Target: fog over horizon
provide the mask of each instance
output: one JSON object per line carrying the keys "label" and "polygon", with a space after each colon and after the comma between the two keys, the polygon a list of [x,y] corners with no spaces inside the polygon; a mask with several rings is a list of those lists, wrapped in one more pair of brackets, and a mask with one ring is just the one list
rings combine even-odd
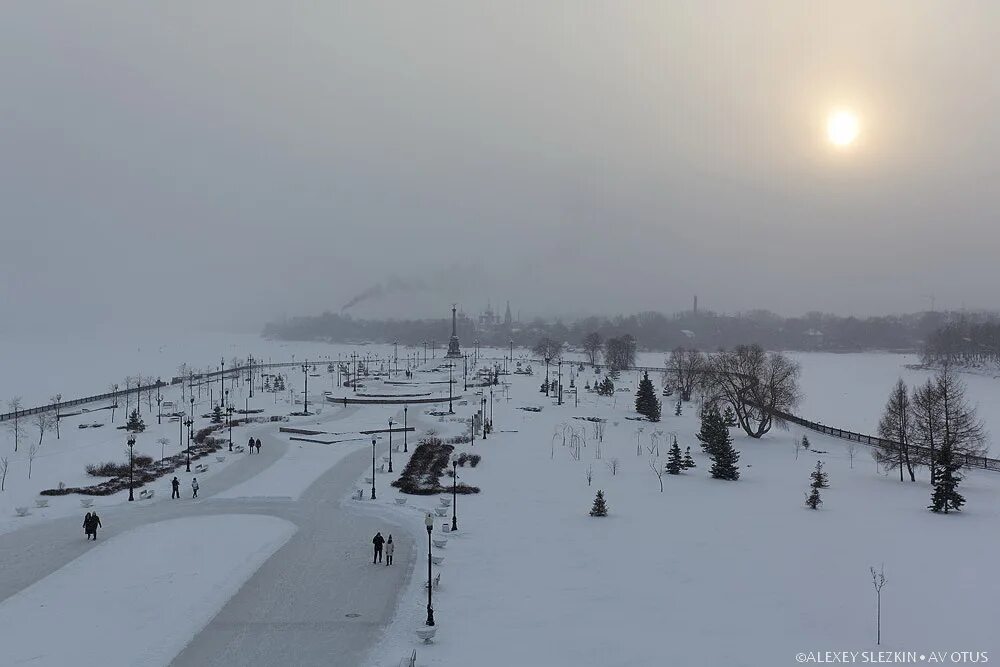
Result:
{"label": "fog over horizon", "polygon": [[[444,317],[452,301],[471,314],[509,302],[522,318],[684,310],[696,293],[701,307],[720,312],[766,309],[788,316],[814,311],[863,315],[928,310],[1000,308],[996,177],[1000,169],[1000,79],[996,75],[1000,5],[914,1],[811,3],[652,2],[540,3],[284,3],[262,2],[80,3],[5,3],[0,10],[0,186],[4,231],[0,248],[0,334],[52,336],[139,327],[192,328],[255,332],[271,319],[339,310],[360,294],[375,294],[346,311],[358,317]],[[824,121],[831,108],[849,107],[860,117],[859,141],[848,150],[835,150],[824,140]]]}

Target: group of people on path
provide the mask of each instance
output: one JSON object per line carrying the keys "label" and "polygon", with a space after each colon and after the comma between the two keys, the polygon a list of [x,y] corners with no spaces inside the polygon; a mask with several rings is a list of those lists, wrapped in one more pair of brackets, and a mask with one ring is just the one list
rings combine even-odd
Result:
{"label": "group of people on path", "polygon": [[88,512],[85,516],[83,523],[83,526],[88,542],[92,537],[95,542],[97,538],[97,528],[102,526],[99,516],[96,512]]}
{"label": "group of people on path", "polygon": [[256,448],[256,454],[260,454],[261,442],[259,438],[255,439],[251,437],[248,442],[249,453],[252,454],[254,453],[254,449]]}
{"label": "group of people on path", "polygon": [[[181,484],[175,475],[171,481],[172,489],[172,499],[180,499],[180,494],[179,489]],[[197,498],[200,486],[196,478],[192,478],[191,482],[192,492],[192,498]]]}
{"label": "group of people on path", "polygon": [[374,551],[373,564],[382,562],[383,558],[383,550],[385,555],[385,563],[387,567],[392,564],[394,549],[393,537],[389,533],[388,540],[384,539],[379,531],[373,539]]}

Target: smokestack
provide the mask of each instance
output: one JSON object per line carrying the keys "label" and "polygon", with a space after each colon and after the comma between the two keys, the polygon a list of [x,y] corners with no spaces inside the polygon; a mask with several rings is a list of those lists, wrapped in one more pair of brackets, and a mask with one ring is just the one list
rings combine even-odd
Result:
{"label": "smokestack", "polygon": [[693,302],[693,314],[697,315],[698,309],[698,299],[697,295],[694,295]]}

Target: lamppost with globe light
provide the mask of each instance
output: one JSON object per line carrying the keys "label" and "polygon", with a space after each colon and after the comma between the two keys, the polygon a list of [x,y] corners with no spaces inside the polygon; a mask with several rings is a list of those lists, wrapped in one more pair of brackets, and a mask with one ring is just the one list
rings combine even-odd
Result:
{"label": "lamppost with globe light", "polygon": [[404,453],[408,451],[407,446],[407,421],[408,405],[404,404],[404,432],[403,430],[404,436]]}
{"label": "lamppost with globe light", "polygon": [[548,398],[549,394],[549,369],[550,357],[545,355],[544,361],[545,359],[546,369],[545,390],[545,394]]}
{"label": "lamppost with globe light", "polygon": [[134,454],[133,454],[136,441],[134,434],[130,434],[127,441],[127,444],[129,448],[130,456],[129,494],[128,501],[134,501],[133,485]]}
{"label": "lamppost with globe light", "polygon": [[389,434],[389,451],[388,470],[389,474],[393,472],[392,461],[392,428],[393,422],[391,418],[388,420]]}
{"label": "lamppost with globe light", "polygon": [[376,477],[376,439],[373,435],[372,440],[372,476],[371,499],[374,500],[376,499],[376,487],[375,483]]}
{"label": "lamppost with globe light", "polygon": [[452,457],[453,471],[453,514],[451,531],[458,531],[457,522],[457,464],[458,466],[457,457]]}
{"label": "lamppost with globe light", "polygon": [[427,611],[427,617],[425,623],[428,626],[435,626],[433,613],[432,598],[432,586],[433,588],[432,570],[431,534],[433,527],[433,519],[431,514],[427,514],[425,518],[425,525],[428,537],[428,573],[427,588],[428,592]]}
{"label": "lamppost with globe light", "polygon": [[232,433],[232,417],[234,413],[233,405],[228,405],[227,410],[228,425],[229,435],[229,451],[232,452],[233,450]]}
{"label": "lamppost with globe light", "polygon": [[487,438],[487,425],[486,404],[485,391],[484,395],[481,401],[482,421],[483,433],[483,440],[485,441]]}

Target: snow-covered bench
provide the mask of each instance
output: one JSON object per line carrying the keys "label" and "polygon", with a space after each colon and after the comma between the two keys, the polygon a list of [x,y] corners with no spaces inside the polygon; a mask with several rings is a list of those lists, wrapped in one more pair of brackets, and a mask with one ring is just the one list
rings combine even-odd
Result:
{"label": "snow-covered bench", "polygon": [[241,445],[236,445],[238,446],[234,446],[234,451],[240,453],[244,452],[245,448]]}
{"label": "snow-covered bench", "polygon": [[430,644],[436,633],[436,626],[421,626],[416,629],[417,636],[426,644]]}
{"label": "snow-covered bench", "polygon": [[89,508],[93,506],[94,500],[91,498],[81,498],[80,503],[83,508]]}
{"label": "snow-covered bench", "polygon": [[395,500],[395,504],[400,505],[404,505],[406,504],[408,499],[405,497],[398,497],[393,500]]}
{"label": "snow-covered bench", "polygon": [[[440,584],[441,573],[440,572],[434,577],[433,581],[433,585],[435,589],[438,589]],[[428,585],[427,582],[424,582],[424,588],[426,589]]]}
{"label": "snow-covered bench", "polygon": [[208,465],[204,464],[199,464],[195,466],[195,471],[199,473],[205,473],[209,470]]}
{"label": "snow-covered bench", "polygon": [[140,493],[140,500],[152,499],[155,494],[155,490],[151,489],[143,489]]}
{"label": "snow-covered bench", "polygon": [[226,457],[222,455],[218,455],[215,457],[217,462],[224,462]]}
{"label": "snow-covered bench", "polygon": [[446,516],[447,512],[447,508],[445,507],[436,507],[438,508],[434,508],[434,511],[437,516],[442,517]]}
{"label": "snow-covered bench", "polygon": [[416,651],[415,648],[409,656],[405,656],[400,660],[399,667],[416,667]]}
{"label": "snow-covered bench", "polygon": [[431,558],[432,562],[436,565],[440,565],[443,561],[445,556],[441,555],[432,555]]}
{"label": "snow-covered bench", "polygon": [[433,538],[433,543],[435,547],[440,548],[444,548],[447,544],[448,541],[447,538],[442,537],[440,538]]}
{"label": "snow-covered bench", "polygon": [[29,513],[29,508],[25,506],[15,507],[15,512],[18,517],[26,517]]}
{"label": "snow-covered bench", "polygon": [[451,503],[451,498],[446,497],[443,497],[439,498],[439,503],[441,507],[449,507]]}
{"label": "snow-covered bench", "polygon": [[47,499],[36,499],[35,502],[37,508],[45,508],[49,506],[49,500]]}

